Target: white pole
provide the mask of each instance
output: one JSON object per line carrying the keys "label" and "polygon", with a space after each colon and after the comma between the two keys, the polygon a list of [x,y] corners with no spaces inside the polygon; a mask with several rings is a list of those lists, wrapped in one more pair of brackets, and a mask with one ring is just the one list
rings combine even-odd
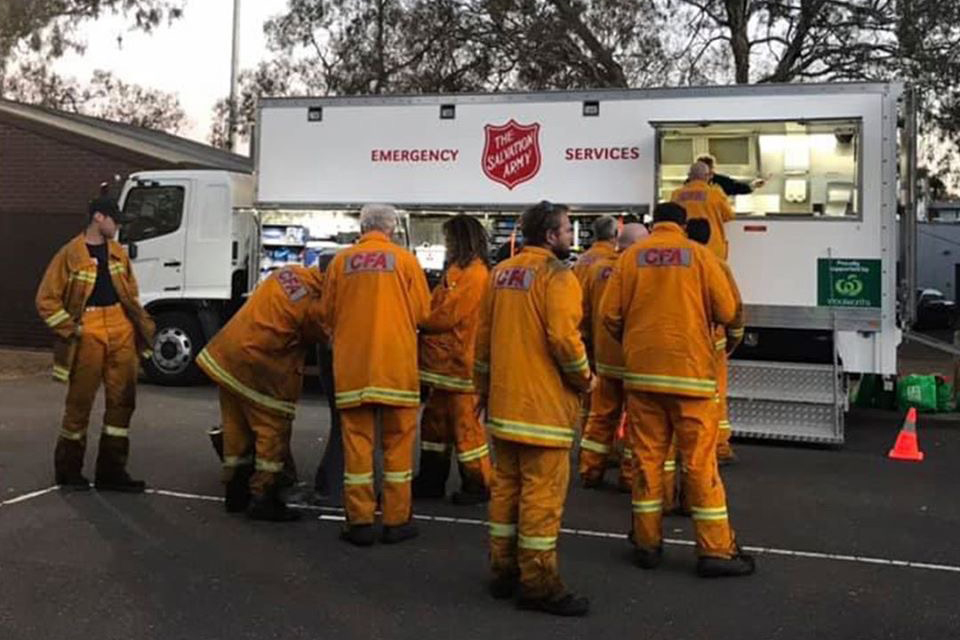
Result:
{"label": "white pole", "polygon": [[237,116],[238,116],[236,103],[237,93],[237,80],[239,61],[240,4],[240,0],[234,0],[233,5],[233,20],[232,43],[231,69],[230,78],[229,118],[228,125],[229,129],[228,148],[230,151],[234,151],[236,147]]}

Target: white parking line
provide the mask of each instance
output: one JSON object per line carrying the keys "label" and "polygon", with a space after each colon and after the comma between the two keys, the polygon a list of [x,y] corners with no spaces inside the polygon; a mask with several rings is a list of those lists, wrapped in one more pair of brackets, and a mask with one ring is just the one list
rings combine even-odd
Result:
{"label": "white parking line", "polygon": [[[773,547],[743,546],[743,550],[751,553],[885,566],[955,573],[960,573],[960,566],[853,555],[783,549]],[[423,514],[414,514],[414,519],[421,521],[486,527],[489,522],[479,519]],[[210,502],[223,502],[223,497],[160,489],[146,489],[147,494],[180,499]],[[291,503],[291,505],[303,510],[319,512],[318,519],[324,521],[345,522],[342,508],[328,507],[306,504]],[[593,538],[626,540],[627,536],[622,533],[570,528],[562,528],[561,532],[568,535]],[[50,493],[57,490],[57,485],[45,489],[28,493],[0,503],[0,507],[24,502]],[[695,546],[695,541],[672,538],[664,538],[664,544],[676,546]]]}

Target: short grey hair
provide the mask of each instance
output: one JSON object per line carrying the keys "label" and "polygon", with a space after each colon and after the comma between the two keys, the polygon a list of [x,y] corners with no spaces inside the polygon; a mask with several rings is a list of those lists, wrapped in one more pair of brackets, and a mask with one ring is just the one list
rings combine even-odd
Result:
{"label": "short grey hair", "polygon": [[360,222],[361,232],[364,233],[371,231],[380,231],[389,235],[393,233],[397,226],[398,216],[396,208],[388,204],[365,204],[360,211]]}
{"label": "short grey hair", "polygon": [[698,161],[691,165],[688,174],[688,180],[708,180],[711,172],[710,168],[706,163]]}
{"label": "short grey hair", "polygon": [[606,215],[597,218],[593,224],[594,241],[605,241],[614,239],[616,237],[618,224],[616,218]]}

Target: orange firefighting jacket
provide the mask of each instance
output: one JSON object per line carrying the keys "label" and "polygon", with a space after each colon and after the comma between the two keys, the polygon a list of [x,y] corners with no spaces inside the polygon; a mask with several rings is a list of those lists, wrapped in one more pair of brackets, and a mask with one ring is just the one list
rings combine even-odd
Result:
{"label": "orange firefighting jacket", "polygon": [[419,371],[421,382],[436,388],[457,392],[474,393],[473,374],[475,345],[480,306],[489,284],[489,270],[482,260],[476,259],[465,268],[450,264],[444,274],[443,281],[433,292],[430,314],[421,325],[419,360]]}
{"label": "orange firefighting jacket", "polygon": [[670,201],[682,205],[686,211],[688,219],[699,218],[704,218],[708,220],[711,230],[710,240],[707,246],[720,260],[726,260],[728,256],[728,244],[724,227],[724,223],[734,219],[735,215],[725,193],[718,187],[701,180],[689,182],[672,193]]}
{"label": "orange firefighting jacket", "polygon": [[419,406],[419,380],[417,362],[417,328],[429,314],[430,295],[425,276],[414,255],[391,242],[384,233],[375,231],[364,234],[357,244],[337,254],[327,269],[322,304],[323,323],[332,333],[336,401],[338,408],[348,408],[370,403],[398,406]]}
{"label": "orange firefighting jacket", "polygon": [[[53,376],[56,381],[65,382],[69,380],[78,341],[78,330],[88,300],[93,290],[97,275],[97,262],[90,255],[82,232],[61,248],[50,262],[38,288],[35,302],[38,313],[55,334]],[[134,327],[137,350],[143,357],[150,357],[155,329],[154,322],[140,304],[138,287],[129,258],[121,245],[116,241],[108,240],[108,256],[110,276],[120,304]]]}
{"label": "orange firefighting jacket", "polygon": [[590,267],[597,261],[603,258],[616,255],[616,247],[614,241],[597,241],[586,251],[577,260],[572,269],[582,289],[584,288],[585,280]]}
{"label": "orange firefighting jacket", "polygon": [[601,258],[592,264],[584,280],[583,296],[584,306],[582,329],[585,344],[592,345],[591,349],[594,367],[598,375],[613,378],[622,378],[624,370],[622,346],[603,326],[601,300],[619,257],[616,253]]}
{"label": "orange firefighting jacket", "polygon": [[714,328],[715,347],[718,353],[723,352],[730,355],[742,341],[745,330],[745,326],[742,299],[732,271],[726,262],[718,260],[719,264],[724,272],[735,298],[736,308],[734,319],[727,325],[718,324]]}
{"label": "orange firefighting jacket", "polygon": [[320,305],[323,277],[319,270],[289,265],[277,271],[259,285],[240,309],[197,356],[197,365],[219,385],[264,409],[282,416],[292,418],[301,392],[305,355],[308,347],[323,338],[320,322]]}
{"label": "orange firefighting jacket", "polygon": [[678,224],[657,222],[651,235],[625,251],[611,276],[602,304],[604,326],[623,343],[625,362],[624,386],[629,389],[649,392],[711,398],[716,394],[716,363],[714,325],[731,325],[738,315],[737,298],[720,262],[708,249],[688,239]]}
{"label": "orange firefighting jacket", "polygon": [[569,448],[574,440],[580,405],[578,393],[589,389],[591,376],[585,351],[579,331],[582,314],[582,295],[574,274],[546,248],[525,247],[520,254],[497,265],[490,276],[491,284],[483,303],[477,340],[475,371],[478,393],[488,396],[487,425],[495,437],[505,440],[547,447]]}

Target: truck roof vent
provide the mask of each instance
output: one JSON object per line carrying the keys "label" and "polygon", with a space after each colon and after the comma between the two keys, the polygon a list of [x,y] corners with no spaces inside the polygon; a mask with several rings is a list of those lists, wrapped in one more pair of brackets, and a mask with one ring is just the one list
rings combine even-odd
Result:
{"label": "truck roof vent", "polygon": [[323,118],[323,108],[319,106],[314,107],[308,107],[307,118],[309,122],[321,122]]}
{"label": "truck roof vent", "polygon": [[450,120],[455,119],[456,115],[456,104],[441,104],[439,116],[441,120]]}

